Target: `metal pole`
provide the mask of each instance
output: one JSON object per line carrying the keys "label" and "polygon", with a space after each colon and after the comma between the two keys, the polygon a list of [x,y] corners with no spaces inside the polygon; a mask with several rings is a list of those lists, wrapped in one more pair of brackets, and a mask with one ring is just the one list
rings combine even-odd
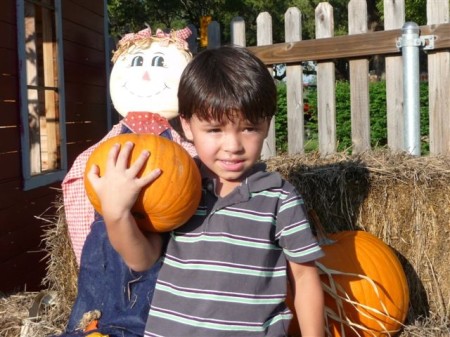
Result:
{"label": "metal pole", "polygon": [[403,110],[404,118],[404,147],[405,151],[411,154],[420,156],[420,98],[419,75],[419,48],[422,44],[419,35],[419,26],[413,22],[406,22],[402,28],[402,36],[400,44],[403,60],[403,82],[404,104]]}

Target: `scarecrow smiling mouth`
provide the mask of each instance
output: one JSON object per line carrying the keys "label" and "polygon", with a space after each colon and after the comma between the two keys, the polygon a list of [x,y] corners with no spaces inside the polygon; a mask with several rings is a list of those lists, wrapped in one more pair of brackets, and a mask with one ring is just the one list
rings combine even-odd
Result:
{"label": "scarecrow smiling mouth", "polygon": [[151,81],[131,79],[125,82],[122,86],[128,93],[134,96],[141,98],[148,98],[153,97],[159,95],[166,90],[170,89],[168,85],[165,82],[155,83]]}

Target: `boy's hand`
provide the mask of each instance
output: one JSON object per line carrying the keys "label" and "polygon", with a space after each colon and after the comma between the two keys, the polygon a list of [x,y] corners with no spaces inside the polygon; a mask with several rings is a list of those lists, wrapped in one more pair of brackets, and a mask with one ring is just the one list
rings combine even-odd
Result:
{"label": "boy's hand", "polygon": [[134,144],[130,142],[126,142],[121,148],[120,144],[115,144],[111,149],[108,154],[105,172],[100,178],[99,173],[99,167],[94,164],[88,173],[87,177],[91,183],[100,201],[102,209],[102,215],[112,219],[118,220],[128,215],[140,192],[143,187],[157,179],[161,173],[160,169],[155,169],[148,174],[139,178],[138,174],[145,165],[150,155],[149,151],[143,151],[132,165],[128,166],[129,160]]}
{"label": "boy's hand", "polygon": [[155,169],[146,175],[139,178],[138,174],[145,165],[150,155],[149,151],[143,151],[132,165],[128,165],[134,143],[128,142],[121,146],[117,143],[112,147],[108,154],[105,170],[100,177],[98,168],[95,164],[89,171],[87,177],[91,183],[99,199],[109,239],[113,247],[122,257],[124,261],[133,271],[144,271],[151,267],[160,256],[162,247],[162,240],[160,236],[153,233],[143,233],[138,227],[135,220],[130,211],[134,204],[142,188],[154,181],[161,173],[160,169]]}

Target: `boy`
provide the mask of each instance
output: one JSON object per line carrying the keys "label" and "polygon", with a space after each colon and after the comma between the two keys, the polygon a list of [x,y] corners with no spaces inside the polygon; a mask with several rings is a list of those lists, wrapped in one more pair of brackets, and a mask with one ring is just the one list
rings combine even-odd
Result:
{"label": "boy", "polygon": [[[264,64],[244,48],[227,46],[199,53],[186,67],[181,78],[178,92],[180,117],[185,135],[195,145],[204,182],[202,200],[197,212],[185,225],[170,233],[146,326],[145,336],[286,336],[292,315],[285,305],[287,279],[292,286],[302,337],[319,337],[324,335],[323,294],[319,277],[313,261],[324,255],[310,229],[302,199],[293,186],[284,180],[276,173],[268,173],[258,161],[277,103],[276,87]],[[110,172],[100,179],[94,168],[88,176],[100,192],[105,220],[112,244],[132,269],[139,271],[148,268],[156,261],[155,253],[162,244],[153,236],[146,236],[139,232],[129,210],[141,188],[155,179],[161,173],[157,169],[146,177],[135,177],[149,154],[143,151],[139,160],[128,169],[126,162],[132,145],[128,143],[120,152],[118,146],[111,150],[109,164]]]}

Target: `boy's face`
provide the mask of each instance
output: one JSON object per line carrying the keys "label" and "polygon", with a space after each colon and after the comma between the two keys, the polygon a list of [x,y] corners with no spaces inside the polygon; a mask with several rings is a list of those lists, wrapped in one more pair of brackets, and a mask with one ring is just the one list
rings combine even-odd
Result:
{"label": "boy's face", "polygon": [[182,119],[182,124],[186,137],[193,142],[196,148],[198,155],[201,160],[216,177],[220,185],[228,192],[237,185],[247,176],[248,172],[258,160],[259,160],[264,140],[267,136],[269,127],[269,120],[262,120],[255,124],[241,118],[237,115],[231,123],[227,118],[221,122],[213,120],[208,121],[199,119],[194,115],[189,121]]}

